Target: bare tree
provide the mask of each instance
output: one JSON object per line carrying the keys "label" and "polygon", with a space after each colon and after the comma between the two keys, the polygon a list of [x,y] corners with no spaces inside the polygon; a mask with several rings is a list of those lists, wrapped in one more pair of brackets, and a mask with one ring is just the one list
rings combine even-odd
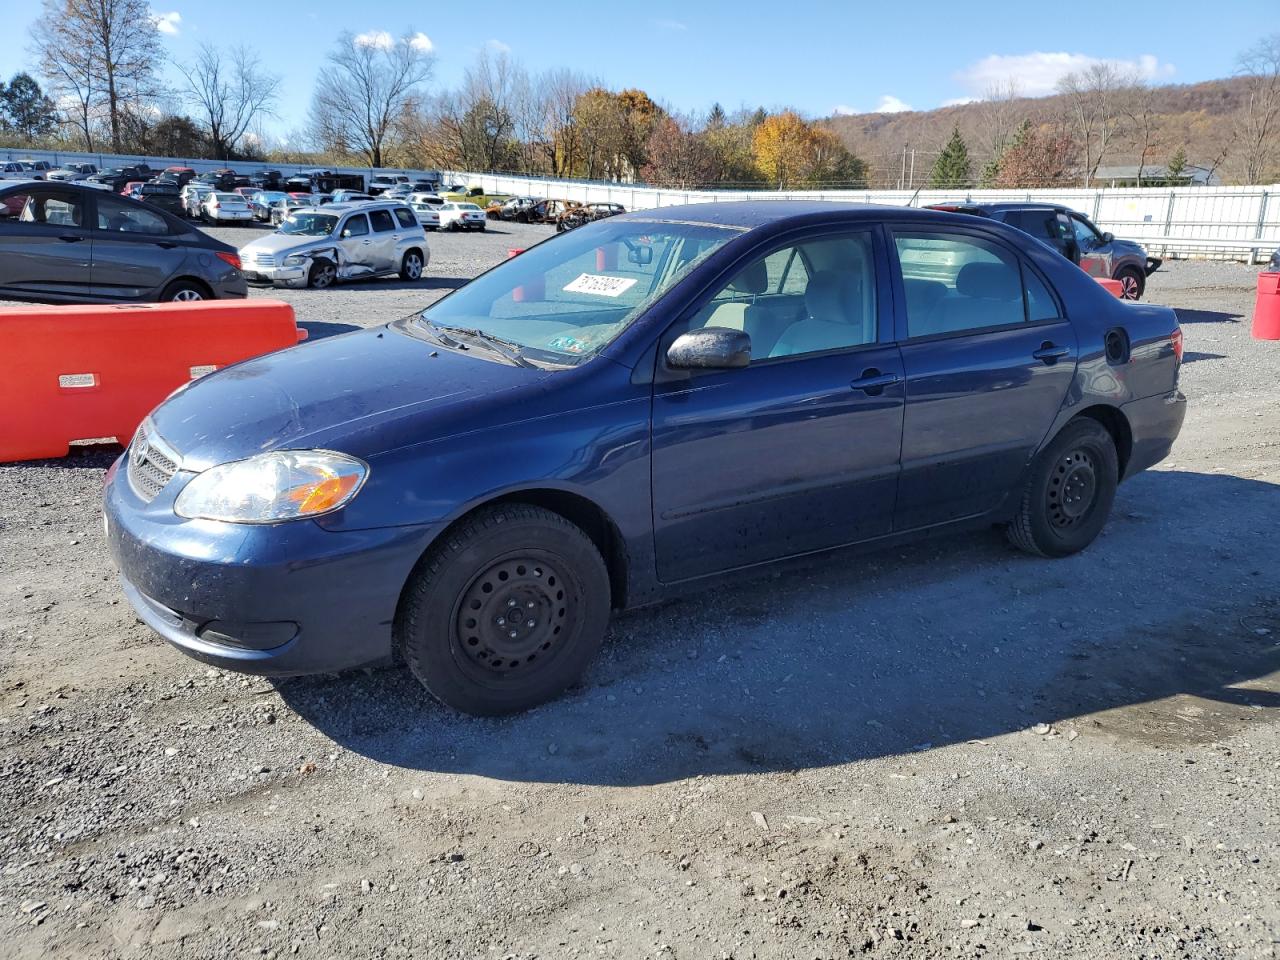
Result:
{"label": "bare tree", "polygon": [[1129,85],[1119,92],[1118,99],[1126,139],[1138,160],[1137,171],[1137,186],[1142,186],[1146,166],[1150,157],[1164,146],[1159,113],[1156,106],[1155,92],[1144,80],[1135,77]]}
{"label": "bare tree", "polygon": [[190,65],[176,64],[186,83],[185,98],[191,103],[217,157],[227,160],[259,116],[269,114],[278,95],[280,77],[264,72],[256,57],[243,47],[233,49],[229,56],[209,44],[203,44],[194,62]]}
{"label": "bare tree", "polygon": [[493,54],[483,47],[474,62],[466,71],[462,88],[441,98],[439,124],[448,151],[457,157],[459,165],[470,170],[492,171],[507,168],[517,153],[514,141],[516,124],[515,108],[523,72],[506,51]]}
{"label": "bare tree", "polygon": [[1020,112],[1016,102],[1021,97],[1015,79],[1011,78],[1004,81],[993,83],[987,87],[983,97],[976,106],[980,136],[979,148],[988,154],[992,160],[997,160],[1008,144],[1018,126]]}
{"label": "bare tree", "polygon": [[560,69],[544,75],[539,81],[540,97],[546,108],[542,143],[548,164],[554,176],[570,176],[575,169],[583,152],[582,135],[577,123],[576,111],[579,99],[597,84],[583,75],[568,69]]}
{"label": "bare tree", "polygon": [[1270,170],[1270,163],[1280,140],[1280,34],[1273,34],[1263,39],[1239,57],[1239,72],[1245,77],[1247,84],[1246,100],[1235,124],[1237,165],[1244,184],[1259,183]]}
{"label": "bare tree", "polygon": [[1058,83],[1058,92],[1066,97],[1077,138],[1083,151],[1083,186],[1089,186],[1120,127],[1122,116],[1119,104],[1122,91],[1135,82],[1114,64],[1100,61],[1081,71],[1068,74]]}
{"label": "bare tree", "polygon": [[43,13],[33,28],[33,40],[43,73],[61,96],[73,98],[77,105],[75,123],[91,144],[90,125],[97,110],[105,112],[113,152],[121,151],[123,118],[126,111],[138,112],[139,105],[153,96],[158,88],[155,70],[162,58],[159,36],[148,0],[45,0]]}
{"label": "bare tree", "polygon": [[319,75],[311,109],[311,121],[316,140],[330,150],[341,153],[358,153],[373,167],[383,167],[389,134],[393,131],[420,88],[431,76],[434,60],[424,36],[408,31],[398,40],[385,33],[357,36],[344,31]]}

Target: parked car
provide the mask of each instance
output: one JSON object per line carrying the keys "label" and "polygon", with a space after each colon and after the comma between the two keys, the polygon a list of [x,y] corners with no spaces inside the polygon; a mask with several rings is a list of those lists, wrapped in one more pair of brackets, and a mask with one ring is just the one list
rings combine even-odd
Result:
{"label": "parked car", "polygon": [[125,184],[123,188],[118,192],[122,195],[137,199],[139,191],[142,186],[144,181],[132,181]]}
{"label": "parked car", "polygon": [[165,167],[164,176],[177,182],[180,187],[184,186],[192,180],[196,178],[196,172],[193,168],[177,165]]}
{"label": "parked car", "polygon": [[468,202],[446,202],[438,207],[439,223],[442,229],[446,228],[453,231],[466,230],[475,230],[484,231],[486,227],[486,216],[484,212],[478,205]]}
{"label": "parked car", "polygon": [[75,183],[39,182],[0,187],[0,298],[54,302],[191,300],[219,297],[244,297],[248,293],[235,248],[194,229],[179,218],[144,203]]}
{"label": "parked car", "polygon": [[1273,272],[1280,272],[1280,248],[1278,248],[1271,257],[1268,269]]}
{"label": "parked car", "polygon": [[0,179],[5,180],[22,180],[26,181],[35,179],[22,163],[17,161],[10,161],[4,163],[0,170]]}
{"label": "parked car", "polygon": [[346,189],[339,189],[332,192],[331,197],[331,201],[337,203],[345,203],[371,200],[375,198],[368,193]]}
{"label": "parked car", "polygon": [[255,220],[262,222],[270,221],[273,205],[280,201],[289,199],[288,195],[281,191],[265,190],[258,190],[250,197],[248,202]]}
{"label": "parked car", "polygon": [[538,198],[525,196],[514,196],[502,201],[491,203],[486,209],[486,214],[489,218],[510,221],[516,220],[519,212],[533,206],[538,202]]}
{"label": "parked car", "polygon": [[185,214],[190,218],[199,218],[201,214],[201,208],[204,198],[213,191],[207,184],[196,181],[192,181],[181,187],[179,196],[182,201]]}
{"label": "parked car", "polygon": [[376,196],[400,183],[408,183],[410,178],[406,175],[400,174],[379,174],[372,177],[369,182],[368,193],[373,196]]}
{"label": "parked car", "polygon": [[212,190],[202,198],[200,209],[201,218],[207,223],[215,225],[227,222],[247,222],[253,220],[253,214],[244,198],[238,193]]}
{"label": "parked car", "polygon": [[534,223],[554,223],[563,215],[580,205],[573,201],[552,198],[538,200],[534,203],[516,211],[514,218],[517,222]]}
{"label": "parked car", "polygon": [[45,180],[53,168],[50,162],[43,160],[28,160],[21,161],[28,174],[31,179],[40,180]]}
{"label": "parked car", "polygon": [[285,197],[272,203],[269,215],[269,222],[274,226],[280,225],[294,211],[312,209],[319,205],[312,201],[308,195],[295,196],[287,195]]}
{"label": "parked car", "polygon": [[164,179],[154,179],[141,185],[135,198],[150,205],[161,209],[174,216],[181,217],[186,213],[180,194],[180,189],[176,181]]}
{"label": "parked car", "polygon": [[[579,679],[599,648],[612,610],[626,609],[816,552],[1003,525],[1014,545],[1039,556],[1064,557],[1085,549],[1104,528],[1119,484],[1166,457],[1186,415],[1178,383],[1183,337],[1172,308],[1121,303],[1057,253],[1004,223],[934,211],[821,202],[748,201],[662,208],[602,220],[532,247],[405,320],[276,352],[199,379],[158,406],[105,478],[106,536],[136,614],[177,648],[212,666],[282,676],[400,661],[443,703],[476,714],[506,714],[549,700]],[[898,255],[925,239],[964,248],[949,282],[915,277]]]}
{"label": "parked car", "polygon": [[196,179],[199,183],[203,183],[211,188],[219,191],[230,192],[237,186],[237,177],[234,171],[225,169],[211,171],[200,174]]}
{"label": "parked car", "polygon": [[1108,277],[1121,281],[1124,299],[1139,300],[1145,291],[1145,279],[1159,268],[1163,260],[1148,256],[1144,248],[1135,242],[1116,239],[1113,234],[1099,230],[1086,216],[1064,206],[1046,203],[1013,202],[985,204],[936,204],[933,209],[983,216],[1007,223],[1049,244],[1094,277]]}
{"label": "parked car", "polygon": [[248,203],[253,195],[261,191],[259,188],[248,186],[239,186],[234,188],[231,192],[238,194]]}
{"label": "parked car", "polygon": [[558,233],[601,219],[625,213],[625,208],[620,204],[605,202],[599,202],[571,207],[556,218],[556,227]]}
{"label": "parked car", "polygon": [[152,178],[156,174],[146,162],[139,162],[133,165],[133,166],[144,181]]}
{"label": "parked car", "polygon": [[255,173],[249,176],[249,185],[260,190],[269,190],[276,191],[280,190],[284,179],[282,173],[277,170],[268,170]]}
{"label": "parked car", "polygon": [[293,287],[326,288],[341,280],[360,279],[396,274],[406,281],[419,281],[430,259],[424,231],[410,208],[402,203],[376,201],[355,203],[335,203],[320,209],[297,210],[289,214],[275,233],[255,240],[240,249],[248,282]]}
{"label": "parked car", "polygon": [[109,168],[87,178],[86,182],[106,185],[111,192],[120,193],[129,182],[141,182],[144,178],[136,166]]}
{"label": "parked car", "polygon": [[414,202],[410,200],[410,207],[425,231],[436,231],[440,229],[440,217],[439,206],[423,202]]}
{"label": "parked car", "polygon": [[312,178],[308,175],[302,174],[298,174],[285,179],[282,189],[290,194],[302,192],[310,193],[313,189],[313,183]]}
{"label": "parked car", "polygon": [[84,180],[98,172],[96,166],[90,163],[70,163],[49,172],[46,179],[52,181],[79,182]]}

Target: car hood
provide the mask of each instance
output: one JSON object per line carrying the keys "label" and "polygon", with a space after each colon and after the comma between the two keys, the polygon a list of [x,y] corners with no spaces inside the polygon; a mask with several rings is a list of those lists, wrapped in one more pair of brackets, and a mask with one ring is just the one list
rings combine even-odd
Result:
{"label": "car hood", "polygon": [[452,435],[469,426],[461,412],[479,398],[501,402],[505,393],[535,384],[549,375],[547,370],[515,366],[450,350],[405,332],[401,324],[349,333],[289,348],[228,367],[189,384],[151,413],[158,434],[182,455],[184,469],[199,470],[274,449],[330,448],[366,459],[399,447]]}
{"label": "car hood", "polygon": [[334,238],[330,235],[314,237],[286,234],[277,232],[269,235],[257,238],[241,248],[242,253],[265,253],[276,254],[287,251],[293,251],[321,245],[331,246],[334,242]]}
{"label": "car hood", "polygon": [[1146,257],[1146,250],[1138,243],[1133,241],[1116,239],[1113,243],[1113,251],[1116,253],[1128,253],[1142,257]]}

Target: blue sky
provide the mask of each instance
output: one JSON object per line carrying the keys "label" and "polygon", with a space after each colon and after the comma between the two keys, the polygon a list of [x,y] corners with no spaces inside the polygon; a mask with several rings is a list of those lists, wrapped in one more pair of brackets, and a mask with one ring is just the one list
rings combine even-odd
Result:
{"label": "blue sky", "polygon": [[[810,115],[906,108],[927,109],[982,94],[989,83],[1013,76],[1024,95],[1047,93],[1060,74],[1093,58],[1128,62],[1154,81],[1187,83],[1229,75],[1252,34],[1226,25],[1256,23],[1262,4],[1233,0],[1212,3],[1161,0],[1152,16],[1123,5],[1007,2],[992,0],[982,5],[921,0],[903,4],[738,0],[734,2],[523,2],[446,5],[393,1],[370,4],[341,0],[217,0],[153,0],[170,58],[188,59],[201,41],[227,46],[244,42],[284,79],[278,115],[267,127],[279,135],[304,124],[315,74],[334,38],[343,30],[424,33],[437,56],[433,87],[453,87],[482,46],[507,50],[532,70],[569,66],[615,87],[636,86],[678,111],[702,111],[718,100],[730,111],[740,106],[793,106]],[[37,0],[11,0],[5,15],[8,35],[26,36],[41,7]],[[0,77],[31,66],[32,57],[23,43],[0,44]],[[1107,10],[1131,15],[1109,21]]]}

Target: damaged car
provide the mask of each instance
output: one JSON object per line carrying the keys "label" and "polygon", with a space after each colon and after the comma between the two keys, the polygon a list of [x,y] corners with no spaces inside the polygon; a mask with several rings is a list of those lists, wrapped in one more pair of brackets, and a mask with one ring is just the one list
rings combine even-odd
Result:
{"label": "damaged car", "polygon": [[333,203],[321,208],[298,209],[287,216],[274,234],[254,240],[240,250],[244,273],[250,284],[267,284],[287,287],[325,289],[339,281],[395,275],[409,282],[420,280],[429,261],[429,250],[421,223],[407,204],[367,201],[354,204]]}

